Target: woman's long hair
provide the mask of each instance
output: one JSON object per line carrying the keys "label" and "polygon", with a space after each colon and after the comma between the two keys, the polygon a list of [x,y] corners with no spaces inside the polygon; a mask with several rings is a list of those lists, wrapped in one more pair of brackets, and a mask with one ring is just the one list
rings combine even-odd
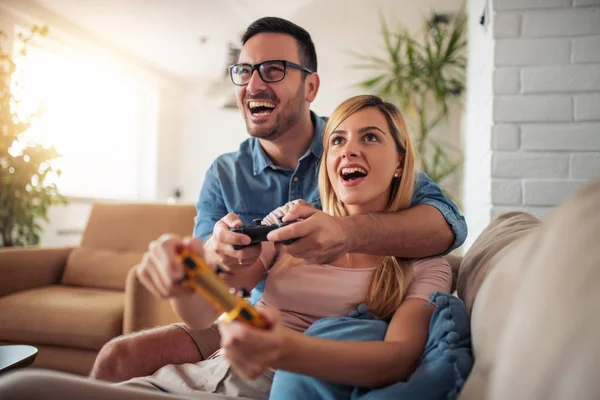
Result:
{"label": "woman's long hair", "polygon": [[[396,144],[398,154],[404,156],[403,161],[402,175],[392,179],[389,201],[385,211],[390,212],[399,211],[410,207],[414,189],[415,179],[415,157],[412,141],[405,121],[399,110],[392,104],[384,101],[377,96],[361,95],[350,98],[338,106],[332,114],[325,128],[323,140],[323,156],[321,162],[318,181],[320,197],[322,201],[323,211],[331,215],[340,217],[349,215],[346,208],[334,191],[328,177],[327,162],[327,153],[330,146],[329,136],[343,121],[353,114],[365,108],[374,108],[380,111],[386,119],[392,136]],[[385,320],[389,320],[398,308],[404,297],[409,281],[409,260],[386,255],[378,266],[374,274],[365,300],[370,312]]]}

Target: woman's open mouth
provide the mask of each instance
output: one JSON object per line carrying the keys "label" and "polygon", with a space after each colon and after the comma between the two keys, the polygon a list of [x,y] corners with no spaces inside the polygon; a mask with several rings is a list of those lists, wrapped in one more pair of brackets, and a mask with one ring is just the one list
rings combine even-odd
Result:
{"label": "woman's open mouth", "polygon": [[358,167],[352,166],[354,167],[345,167],[341,169],[340,174],[343,186],[355,186],[361,183],[368,174],[366,170],[362,167]]}

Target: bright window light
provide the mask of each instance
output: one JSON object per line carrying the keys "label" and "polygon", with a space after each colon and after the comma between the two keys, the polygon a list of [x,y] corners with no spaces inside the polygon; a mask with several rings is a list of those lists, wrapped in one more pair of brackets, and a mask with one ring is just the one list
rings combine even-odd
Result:
{"label": "bright window light", "polygon": [[29,47],[27,56],[15,58],[17,78],[23,91],[14,94],[21,99],[18,110],[18,115],[26,115],[37,109],[41,105],[45,110],[42,116],[34,121],[21,141],[33,140],[46,146],[53,144],[62,157],[52,162],[63,171],[57,182],[62,195],[92,198],[138,199],[141,195],[144,171],[145,150],[151,142],[156,141],[156,132],[146,128],[157,125],[150,118],[156,118],[157,97],[156,89],[103,63],[61,52],[54,52],[43,46]]}

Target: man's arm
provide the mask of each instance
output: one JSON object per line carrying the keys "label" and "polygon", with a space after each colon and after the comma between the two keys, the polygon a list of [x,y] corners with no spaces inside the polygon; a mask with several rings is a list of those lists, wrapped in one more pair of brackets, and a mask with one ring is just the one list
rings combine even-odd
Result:
{"label": "man's arm", "polygon": [[417,174],[411,208],[394,213],[357,215],[345,218],[344,224],[351,234],[348,236],[350,252],[365,253],[379,255],[386,255],[393,254],[400,257],[419,258],[448,253],[464,243],[467,233],[467,227],[463,217],[454,203],[446,197],[438,185],[433,182],[424,172]]}
{"label": "man's arm", "polygon": [[388,255],[393,254],[399,257],[414,258],[428,257],[446,252],[454,241],[454,233],[442,214],[434,207],[427,205],[417,205],[401,212],[389,213],[365,214],[342,218],[342,224],[348,235],[348,252],[379,255]]}
{"label": "man's arm", "polygon": [[379,255],[392,255],[409,258],[419,258],[448,253],[463,243],[466,237],[467,229],[464,219],[456,207],[425,174],[420,173],[417,179],[411,208],[399,212],[366,214],[337,218],[317,210],[304,202],[291,203],[283,222],[302,220],[295,223],[273,231],[267,237],[272,241],[299,239],[287,247],[287,252],[315,263],[327,263],[336,260],[344,254],[352,252]]}
{"label": "man's arm", "polygon": [[[412,201],[410,206],[423,205],[429,205],[437,209],[453,232],[453,240],[452,245],[442,251],[442,254],[446,254],[459,247],[463,244],[466,239],[468,231],[466,223],[464,218],[461,214],[457,207],[451,200],[446,197],[438,185],[431,180],[424,172],[420,172],[417,176],[415,182],[415,188]],[[431,254],[434,255],[441,253]]]}
{"label": "man's arm", "polygon": [[213,231],[215,224],[228,213],[222,194],[220,182],[215,173],[216,166],[214,162],[206,173],[205,177],[196,206],[197,212],[193,234],[194,237],[198,237],[205,243]]}
{"label": "man's arm", "polygon": [[[219,347],[219,335],[215,327],[189,333],[179,324],[155,328],[116,338],[105,344],[100,351],[93,366],[90,378],[115,382],[125,381],[134,377],[150,375],[164,365],[171,364],[195,363],[207,358]],[[195,219],[194,236],[204,240],[212,231],[214,225],[226,212],[219,184],[214,173],[214,163],[206,173],[197,206],[198,213]]]}

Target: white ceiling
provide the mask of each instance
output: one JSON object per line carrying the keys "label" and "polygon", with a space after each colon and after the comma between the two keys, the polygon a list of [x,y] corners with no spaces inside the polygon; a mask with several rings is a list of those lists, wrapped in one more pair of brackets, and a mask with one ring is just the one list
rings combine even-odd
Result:
{"label": "white ceiling", "polygon": [[[118,48],[143,60],[154,67],[180,79],[193,80],[204,77],[215,77],[221,74],[226,59],[228,42],[238,43],[241,35],[248,24],[258,18],[265,16],[276,16],[292,19],[293,15],[314,1],[312,0],[277,1],[271,0],[92,0],[33,0],[42,8],[66,20],[105,42],[109,42]],[[207,39],[202,44],[200,38]]]}

